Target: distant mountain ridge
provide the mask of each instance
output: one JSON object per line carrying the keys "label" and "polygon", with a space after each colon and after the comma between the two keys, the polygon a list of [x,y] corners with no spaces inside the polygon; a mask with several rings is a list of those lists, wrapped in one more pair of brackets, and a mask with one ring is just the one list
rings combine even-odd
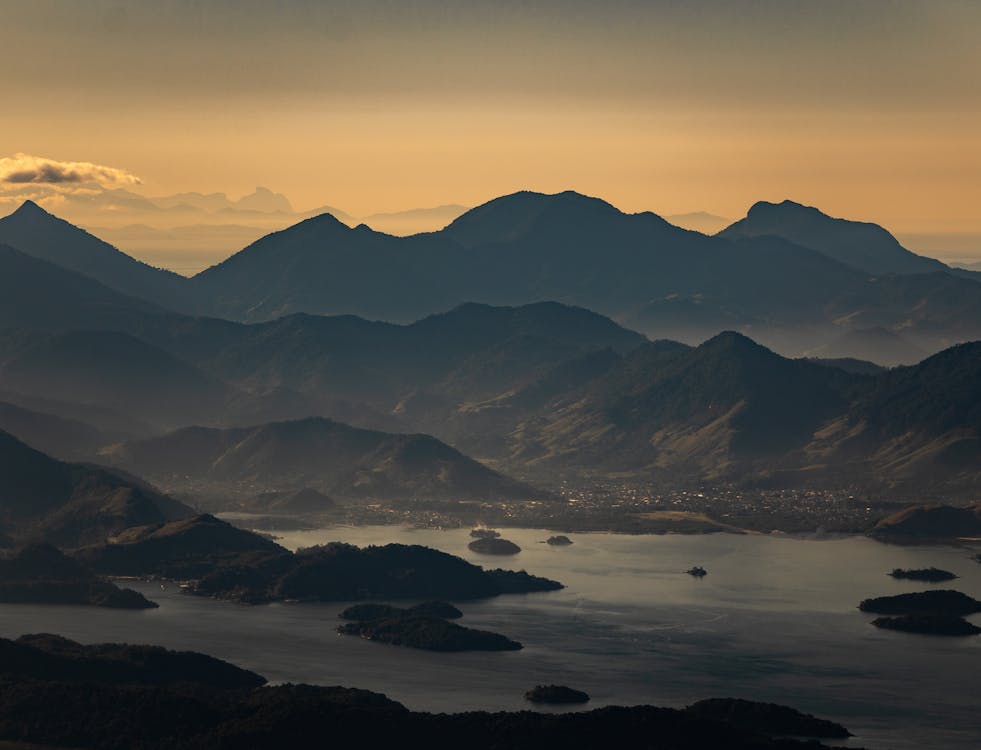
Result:
{"label": "distant mountain ridge", "polygon": [[113,447],[105,456],[112,462],[133,471],[165,482],[177,477],[275,487],[315,487],[331,495],[350,498],[423,498],[504,500],[548,498],[547,494],[497,473],[430,436],[394,434],[359,429],[325,419],[311,418],[303,420],[224,430],[190,427],[159,437]]}
{"label": "distant mountain ridge", "polygon": [[761,201],[753,205],[744,219],[739,220],[720,232],[719,236],[731,239],[776,236],[815,250],[856,268],[875,274],[908,274],[941,272],[958,273],[939,260],[918,255],[906,249],[887,230],[873,223],[852,221],[828,216],[818,209],[785,199],[780,204]]}
{"label": "distant mountain ridge", "polygon": [[[467,301],[514,305],[547,298],[586,307],[660,337],[702,340],[725,328],[734,328],[786,350],[796,342],[823,344],[854,327],[904,327],[930,351],[981,334],[981,284],[938,262],[909,253],[879,227],[851,222],[835,223],[815,210],[791,204],[777,206],[780,220],[755,231],[759,216],[773,213],[757,203],[751,216],[712,238],[677,227],[651,213],[625,214],[603,201],[571,192],[545,195],[525,191],[496,199],[465,212],[440,232],[399,239],[361,227],[351,229],[329,217],[318,217],[265,238],[191,280],[205,297],[214,299],[222,316],[255,321],[300,311],[319,314],[349,313],[401,322]],[[875,259],[886,256],[871,278],[856,246]]]}
{"label": "distant mountain ridge", "polygon": [[[266,321],[294,313],[351,315],[405,323],[468,302],[513,306],[548,299],[595,310],[656,337],[698,342],[726,329],[738,330],[786,353],[800,354],[824,345],[853,330],[879,327],[901,335],[926,353],[981,336],[981,288],[976,275],[909,252],[879,226],[835,219],[796,203],[756,204],[747,217],[713,237],[679,228],[652,213],[626,214],[604,201],[569,191],[551,196],[525,191],[495,199],[463,213],[441,231],[398,238],[362,225],[352,228],[326,213],[264,237],[189,280],[177,276],[143,295],[170,309],[197,311],[243,321]],[[57,258],[95,252],[105,257],[82,270],[110,286],[137,289],[101,267],[119,265],[119,251],[28,205],[0,222],[38,227],[15,237],[27,252],[52,255],[39,237],[63,237]],[[134,272],[130,258],[124,278],[146,275]]]}
{"label": "distant mountain ridge", "polygon": [[32,201],[27,200],[13,213],[0,219],[0,242],[11,246],[25,253],[93,278],[118,292],[147,300],[161,307],[179,310],[193,310],[197,307],[192,298],[193,291],[182,277],[170,271],[154,268],[134,259],[83,230],[50,214]]}

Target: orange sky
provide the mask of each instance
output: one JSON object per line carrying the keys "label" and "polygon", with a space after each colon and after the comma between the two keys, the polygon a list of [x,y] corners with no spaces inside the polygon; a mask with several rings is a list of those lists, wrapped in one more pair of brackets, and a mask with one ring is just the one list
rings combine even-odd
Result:
{"label": "orange sky", "polygon": [[330,203],[356,215],[449,203],[473,204],[522,187],[550,192],[571,188],[603,197],[626,210],[653,210],[663,214],[702,210],[738,219],[755,200],[793,198],[838,215],[877,221],[898,232],[981,232],[981,3],[958,0],[798,3],[793,0],[654,2],[509,2],[470,4],[423,0],[402,3],[229,0],[160,0],[150,3],[85,0],[38,0],[5,8],[0,40],[8,61],[0,113],[0,157],[20,152],[58,159],[110,165],[139,176],[146,195],[191,190],[244,194],[260,183],[287,194],[299,210]]}

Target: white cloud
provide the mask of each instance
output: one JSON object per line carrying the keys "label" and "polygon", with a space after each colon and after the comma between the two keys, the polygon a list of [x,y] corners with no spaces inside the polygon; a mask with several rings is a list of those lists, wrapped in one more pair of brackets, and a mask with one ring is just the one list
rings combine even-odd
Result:
{"label": "white cloud", "polygon": [[91,183],[95,183],[104,187],[114,187],[140,184],[140,179],[126,170],[87,162],[66,162],[18,153],[11,157],[0,158],[0,183],[8,185],[61,185],[70,186]]}

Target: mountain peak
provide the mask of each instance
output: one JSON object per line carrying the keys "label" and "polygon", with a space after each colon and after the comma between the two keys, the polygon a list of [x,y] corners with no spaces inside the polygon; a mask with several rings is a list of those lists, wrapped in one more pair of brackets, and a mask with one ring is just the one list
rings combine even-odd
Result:
{"label": "mountain peak", "polygon": [[786,199],[778,203],[766,201],[758,201],[748,211],[747,218],[759,219],[765,217],[809,217],[813,218],[822,217],[828,218],[826,214],[814,207],[805,205],[791,200]]}
{"label": "mountain peak", "polygon": [[778,203],[759,201],[751,207],[746,216],[719,233],[721,237],[728,239],[754,238],[769,235],[780,237],[795,244],[820,252],[842,263],[873,274],[897,273],[901,274],[946,272],[951,270],[937,260],[916,255],[905,248],[886,230],[877,224],[832,217],[815,208],[788,200]]}
{"label": "mountain peak", "polygon": [[10,216],[31,217],[51,217],[52,215],[32,200],[26,199]]}
{"label": "mountain peak", "polygon": [[705,350],[709,349],[726,351],[731,352],[762,352],[773,353],[771,351],[744,334],[730,330],[720,332],[720,333],[702,343],[698,348]]}

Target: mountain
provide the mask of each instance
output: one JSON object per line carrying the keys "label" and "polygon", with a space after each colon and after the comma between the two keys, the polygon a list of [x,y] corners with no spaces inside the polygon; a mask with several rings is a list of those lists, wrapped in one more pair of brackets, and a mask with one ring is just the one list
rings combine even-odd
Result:
{"label": "mountain", "polygon": [[100,542],[110,535],[132,526],[168,521],[189,515],[191,510],[134,478],[100,467],[60,462],[26,445],[7,433],[0,431],[0,532],[13,539],[39,539],[61,546],[76,546]]}
{"label": "mountain", "polygon": [[374,322],[351,316],[318,316],[296,315],[261,324],[244,325],[211,319],[147,318],[134,334],[215,376],[243,388],[287,388],[310,396],[335,398],[327,407],[337,414],[342,400],[355,405],[350,411],[373,411],[380,426],[385,414],[394,427],[412,413],[412,403],[451,404],[487,398],[524,385],[559,363],[602,348],[625,352],[645,342],[644,337],[588,310],[551,303],[540,303],[513,308],[467,304],[407,325]]}
{"label": "mountain", "polygon": [[395,498],[516,499],[542,498],[543,492],[503,476],[430,436],[393,434],[360,429],[321,418],[235,429],[186,428],[166,435],[113,447],[105,456],[115,464],[170,485],[188,478],[193,482],[244,484],[256,486],[311,488],[339,497]]}
{"label": "mountain", "polygon": [[795,239],[751,232],[749,224],[738,224],[714,238],[680,228],[651,213],[627,214],[600,200],[571,192],[550,195],[522,192],[496,199],[465,212],[441,231],[401,238],[380,234],[363,225],[351,229],[330,216],[320,216],[263,238],[223,262],[195,276],[191,282],[203,297],[214,301],[214,313],[235,320],[260,321],[296,312],[319,314],[352,313],[372,319],[407,321],[469,301],[512,306],[547,299],[592,309],[653,336],[699,342],[725,329],[738,330],[788,353],[799,354],[822,345],[852,329],[881,326],[892,331],[905,330],[913,343],[929,351],[981,336],[981,286],[935,261],[910,254],[892,240],[892,250],[874,253],[908,259],[910,272],[897,277],[883,270],[879,276],[850,263],[859,257],[851,229],[815,244],[809,232],[790,233]]}
{"label": "mountain", "polygon": [[847,332],[837,339],[807,353],[808,356],[826,359],[869,359],[878,364],[885,366],[891,366],[907,364],[914,364],[927,357],[927,352],[907,341],[903,337],[896,333],[881,327],[858,329]]}
{"label": "mountain", "polygon": [[446,256],[456,249],[451,243],[430,236],[398,238],[376,232],[364,224],[352,229],[327,213],[307,220],[282,231],[267,235],[231,257],[193,277],[192,283],[199,295],[210,300],[215,315],[246,321],[262,321],[297,312],[320,314],[352,314],[406,321],[467,301],[465,291],[442,285],[439,270]]}
{"label": "mountain", "polygon": [[862,470],[872,467],[882,476],[895,483],[916,483],[924,487],[960,486],[970,491],[981,479],[981,402],[977,397],[977,383],[981,381],[981,341],[956,346],[938,353],[914,366],[894,368],[870,380],[845,414],[829,423],[815,438],[807,453],[815,460]]}
{"label": "mountain", "polygon": [[839,370],[802,361],[785,359],[736,332],[725,332],[695,348],[657,342],[636,350],[582,393],[551,404],[516,429],[510,460],[526,461],[544,468],[581,465],[597,468],[651,472],[653,476],[689,474],[711,479],[748,472],[761,463],[769,463],[807,445],[815,430],[846,407],[852,376]]}
{"label": "mountain", "polygon": [[129,327],[135,317],[162,313],[162,309],[149,302],[117,292],[88,277],[46,261],[37,259],[5,245],[0,245],[0,328],[18,328],[59,331],[83,328],[106,328]]}
{"label": "mountain", "polygon": [[119,436],[106,433],[86,423],[24,408],[15,404],[0,401],[0,430],[12,434],[22,441],[37,449],[55,457],[67,460],[92,458],[100,448]]}
{"label": "mountain", "polygon": [[234,393],[230,387],[164,351],[134,337],[116,331],[76,331],[42,336],[0,335],[0,387],[20,393],[70,402],[107,406],[163,426],[187,424],[188,420],[215,419],[224,413],[225,405]]}
{"label": "mountain", "polygon": [[760,237],[769,235],[781,237],[802,246],[811,248],[856,268],[875,274],[911,274],[950,271],[949,267],[937,260],[918,255],[906,249],[886,230],[876,224],[833,218],[812,207],[786,200],[778,204],[762,201],[753,205],[745,217],[720,232],[720,236],[731,239]]}
{"label": "mountain", "polygon": [[852,368],[784,358],[736,333],[726,332],[694,348],[671,342],[653,342],[617,358],[609,358],[588,377],[543,392],[545,397],[512,407],[509,396],[486,405],[489,415],[477,407],[455,411],[452,422],[461,437],[454,443],[466,451],[478,446],[504,470],[541,479],[619,473],[672,483],[734,481],[792,486],[859,486],[943,495],[975,487],[981,479],[981,424],[976,385],[981,381],[981,342],[952,347],[914,366],[854,373]]}
{"label": "mountain", "polygon": [[259,185],[251,194],[244,196],[235,202],[234,207],[239,210],[267,213],[274,213],[279,212],[289,214],[293,213],[293,208],[286,196],[272,191]]}
{"label": "mountain", "polygon": [[161,307],[178,310],[194,310],[196,306],[191,295],[192,290],[184,278],[172,272],[155,268],[138,261],[92,235],[45,211],[28,199],[12,214],[0,219],[0,241],[34,257],[45,260],[94,279],[118,292],[147,300]]}

